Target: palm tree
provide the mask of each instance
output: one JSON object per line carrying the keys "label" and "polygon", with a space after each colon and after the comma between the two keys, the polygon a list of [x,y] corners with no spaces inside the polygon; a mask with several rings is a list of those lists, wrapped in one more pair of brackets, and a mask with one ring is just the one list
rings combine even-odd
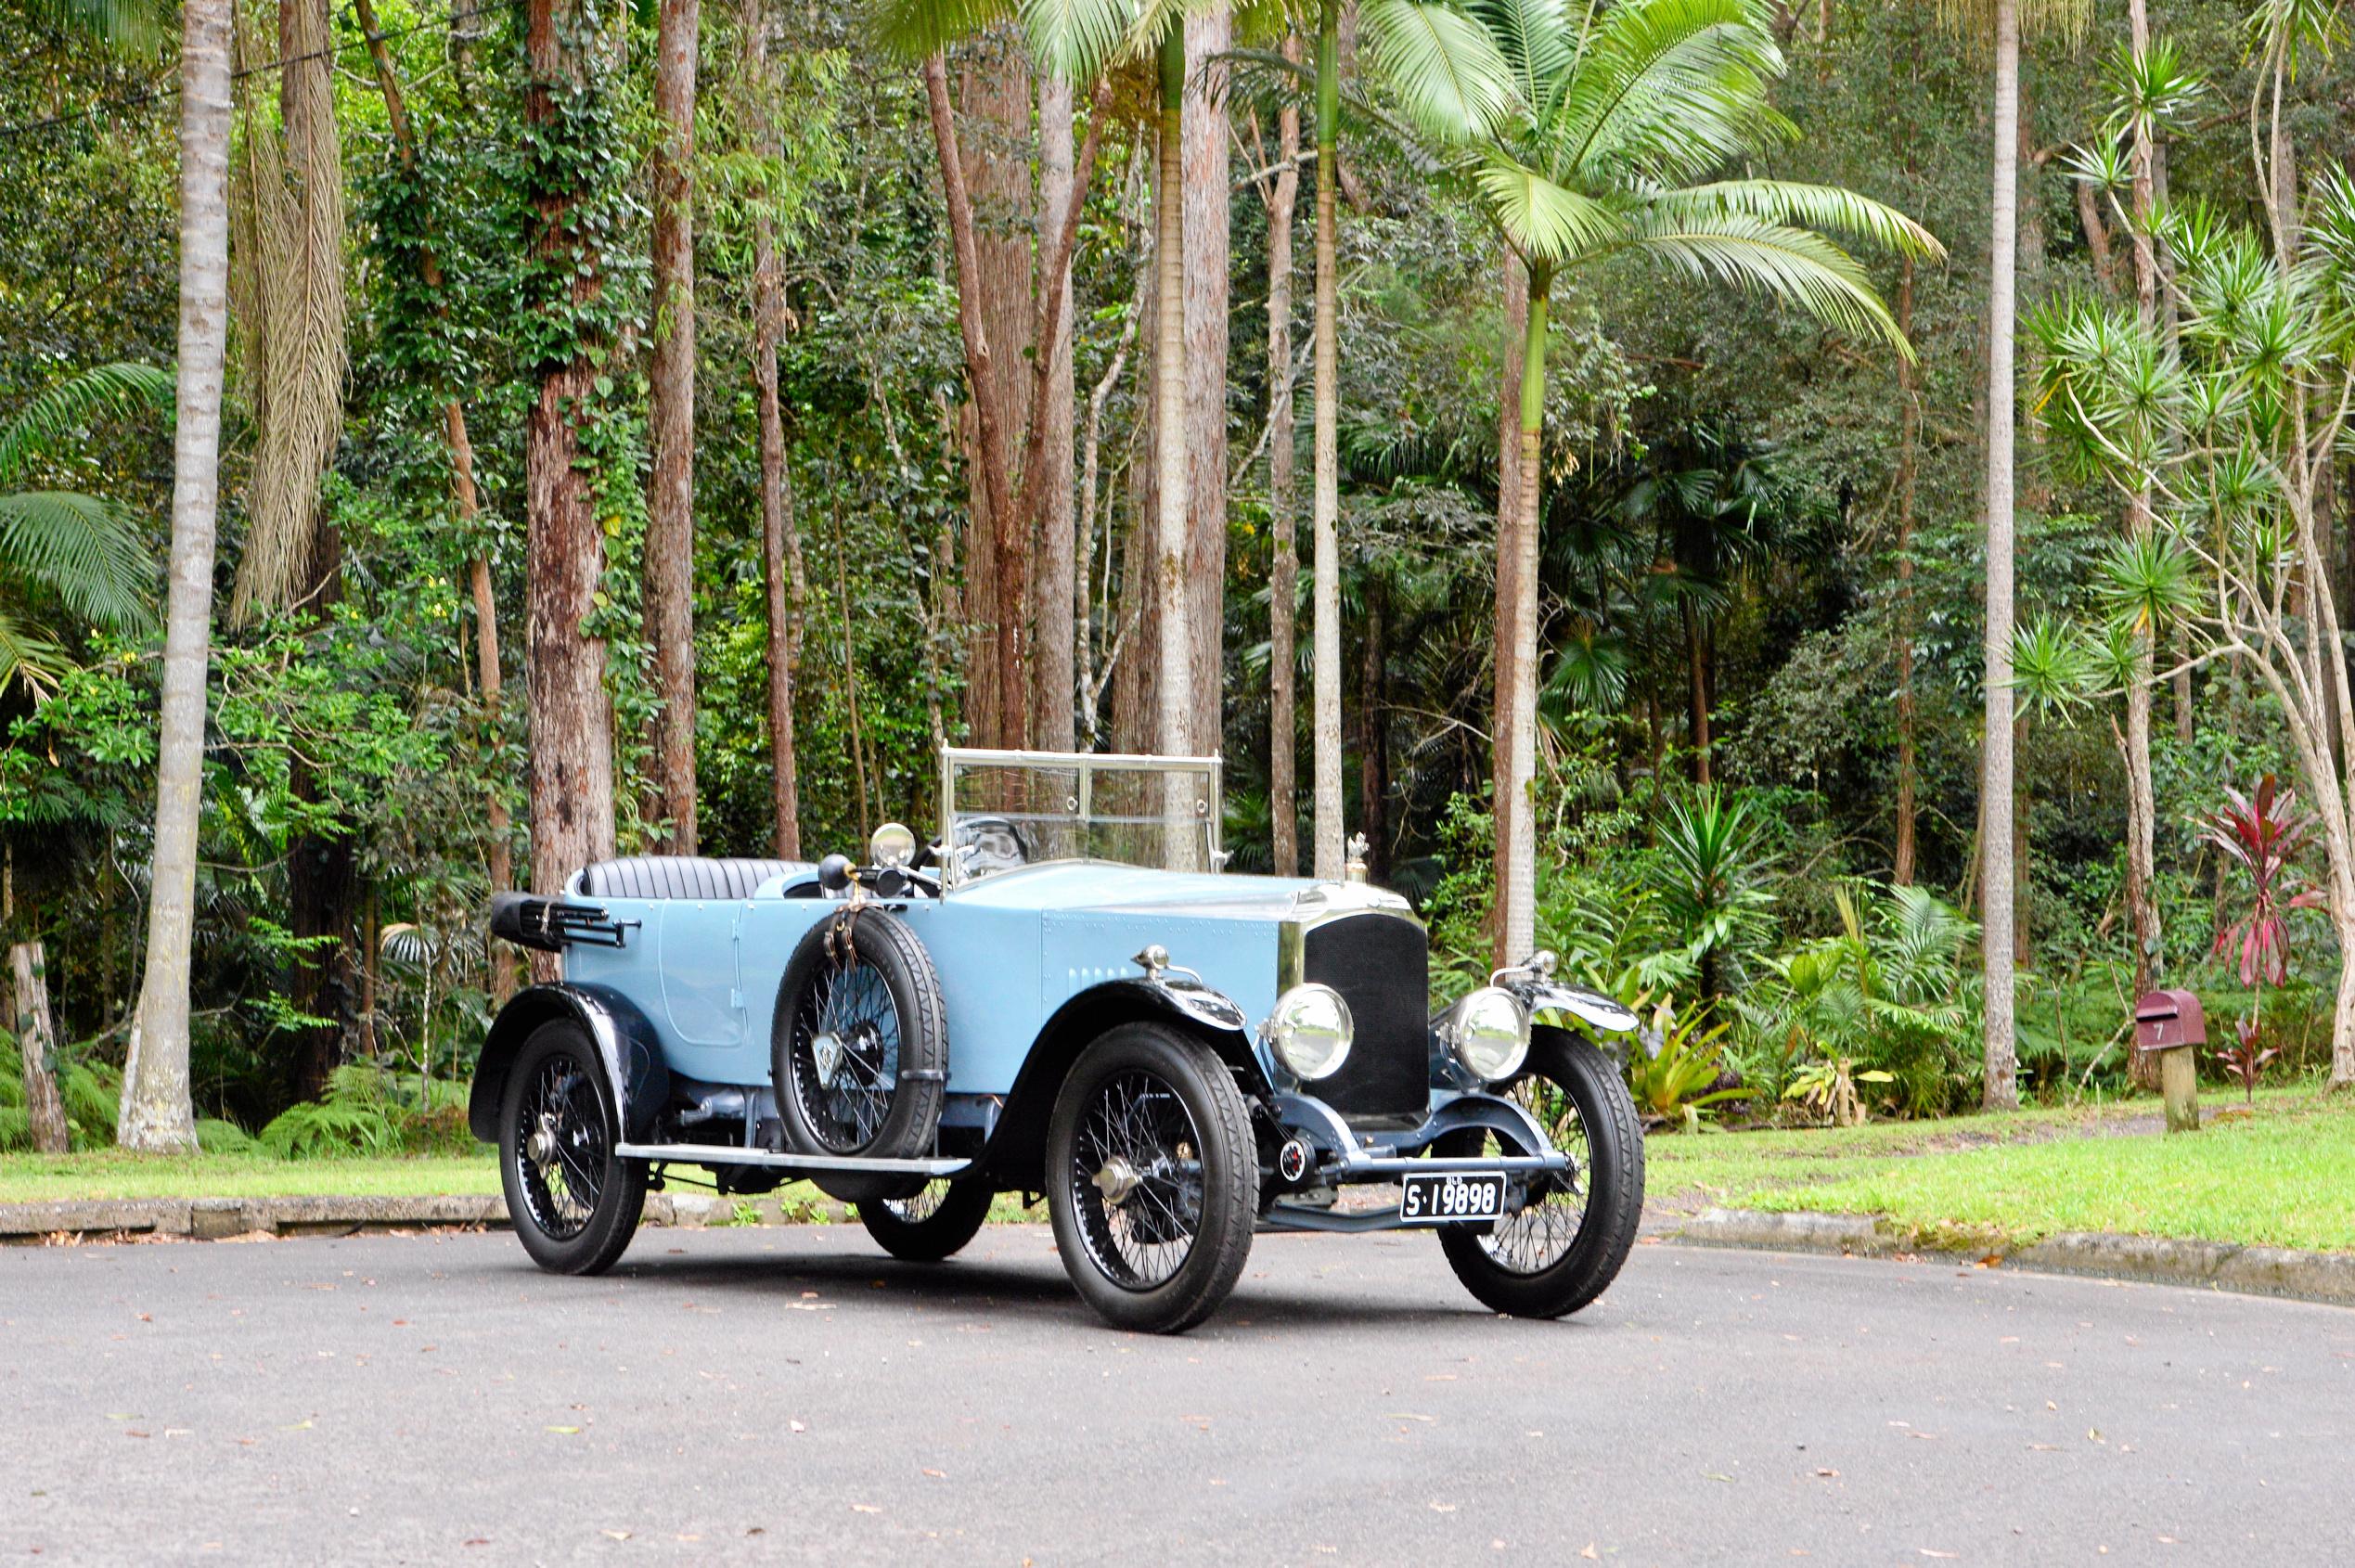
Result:
{"label": "palm tree", "polygon": [[[1892,209],[1843,189],[1768,179],[1707,180],[1731,160],[1765,151],[1789,129],[1767,103],[1767,86],[1784,66],[1770,33],[1745,0],[1641,0],[1574,16],[1560,0],[1379,0],[1364,12],[1383,71],[1409,115],[1474,192],[1529,280],[1521,392],[1519,514],[1498,538],[1499,646],[1495,737],[1499,795],[1525,801],[1535,778],[1538,521],[1550,293],[1557,276],[1630,251],[1669,263],[1701,283],[1745,288],[1796,306],[1834,328],[1880,338],[1903,355],[1911,351],[1857,263],[1820,229],[1836,230],[1923,259],[1944,253],[1928,232]],[[1511,960],[1534,946],[1535,825],[1532,812],[1512,810],[1509,820],[1500,952]]]}
{"label": "palm tree", "polygon": [[1312,634],[1312,792],[1314,814],[1313,874],[1321,880],[1337,880],[1345,874],[1340,697],[1340,562],[1337,532],[1338,504],[1337,199],[1339,96],[1338,30],[1340,0],[1319,0],[1315,51],[1315,225],[1313,379]]}
{"label": "palm tree", "polygon": [[143,631],[151,622],[147,592],[152,575],[145,545],[131,516],[115,503],[76,491],[11,489],[70,437],[101,416],[171,409],[174,386],[172,373],[149,366],[125,363],[102,366],[64,379],[36,396],[0,430],[0,692],[17,685],[39,701],[71,663],[61,641],[38,618],[46,600],[79,621],[114,632]]}
{"label": "palm tree", "polygon": [[218,457],[227,305],[227,170],[231,86],[229,0],[182,0],[179,312],[174,501],[158,765],[158,801],[146,970],[130,1035],[117,1137],[127,1148],[154,1152],[192,1152],[195,1140],[188,1076],[189,973],[218,497]]}

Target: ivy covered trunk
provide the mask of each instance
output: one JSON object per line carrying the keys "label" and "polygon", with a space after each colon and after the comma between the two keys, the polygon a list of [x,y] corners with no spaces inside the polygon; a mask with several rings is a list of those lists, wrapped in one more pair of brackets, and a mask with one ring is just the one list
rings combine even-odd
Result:
{"label": "ivy covered trunk", "polygon": [[[597,89],[593,58],[597,11],[569,0],[529,0],[527,11],[527,193],[532,210],[527,282],[534,315],[536,394],[526,418],[527,626],[533,892],[553,894],[582,866],[615,854],[611,700],[604,683],[605,643],[591,623],[604,564],[602,529],[594,506],[584,433],[601,398],[599,360],[610,362],[611,336],[605,299],[602,225],[594,207],[601,192],[584,183],[620,159],[610,109]],[[546,979],[555,969],[548,956],[534,955],[534,972]]]}

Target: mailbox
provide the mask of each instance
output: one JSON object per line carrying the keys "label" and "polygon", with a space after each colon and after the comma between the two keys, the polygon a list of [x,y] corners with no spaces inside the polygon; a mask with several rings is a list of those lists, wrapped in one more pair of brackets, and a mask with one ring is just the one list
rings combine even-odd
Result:
{"label": "mailbox", "polygon": [[2199,1124],[2196,1099],[2196,1071],[2194,1047],[2207,1044],[2203,1007],[2195,995],[2185,990],[2168,989],[2147,993],[2134,1006],[2135,1051],[2154,1054],[2158,1061],[2168,1132],[2197,1130]]}
{"label": "mailbox", "polygon": [[2142,1051],[2162,1050],[2176,1047],[2206,1045],[2207,1041],[2203,1007],[2197,996],[2188,990],[2168,989],[2148,993],[2137,1003],[2134,1014],[2136,1029],[2135,1048]]}

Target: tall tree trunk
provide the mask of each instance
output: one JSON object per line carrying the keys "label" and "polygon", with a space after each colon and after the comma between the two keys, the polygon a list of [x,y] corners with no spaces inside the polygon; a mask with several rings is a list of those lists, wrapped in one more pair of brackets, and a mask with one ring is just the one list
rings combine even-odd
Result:
{"label": "tall tree trunk", "polygon": [[1345,877],[1341,712],[1340,561],[1338,544],[1337,161],[1340,0],[1321,0],[1316,45],[1316,178],[1313,375],[1312,743],[1314,877],[1334,882]]}
{"label": "tall tree trunk", "polygon": [[[552,895],[579,868],[615,854],[611,701],[604,684],[605,644],[588,628],[603,567],[603,532],[594,508],[580,430],[596,400],[597,356],[608,351],[590,330],[575,326],[565,356],[533,366],[538,391],[526,418],[524,459],[527,531],[526,619],[534,893]],[[532,306],[558,322],[574,318],[604,291],[601,241],[573,221],[585,192],[573,149],[552,146],[524,174],[532,212],[529,244],[550,292]],[[568,113],[564,99],[596,90],[595,39],[586,14],[571,0],[527,0],[527,123],[547,137]],[[557,967],[534,954],[534,974],[547,979]]]}
{"label": "tall tree trunk", "polygon": [[[1293,409],[1292,313],[1293,223],[1297,201],[1300,124],[1298,109],[1289,103],[1278,112],[1279,167],[1269,192],[1268,253],[1268,345],[1269,501],[1272,527],[1270,600],[1270,802],[1273,874],[1292,877],[1298,872],[1296,750],[1296,617],[1298,568],[1293,502],[1295,418]],[[1298,62],[1298,40],[1286,38],[1285,58]]]}
{"label": "tall tree trunk", "polygon": [[[488,556],[478,550],[468,562],[469,586],[477,622],[477,653],[482,748],[493,753],[502,741],[502,664],[495,595]],[[368,47],[398,155],[405,168],[416,167],[416,147],[398,75],[370,0],[354,0],[355,13]],[[479,525],[480,508],[472,443],[462,400],[449,394],[443,406],[444,443],[450,459],[452,505],[462,533],[471,539]],[[483,775],[491,782],[485,804],[487,880],[493,893],[509,891],[513,882],[508,806],[495,769],[486,766]],[[515,989],[512,955],[505,944],[490,944],[487,956],[493,1001],[503,1006]],[[420,281],[438,295],[444,279],[438,254],[430,242],[416,247]],[[363,1053],[373,1057],[373,1004],[362,1009]],[[363,948],[364,972],[373,975],[377,957],[372,945]]]}
{"label": "tall tree trunk", "polygon": [[[2127,712],[2123,758],[2128,777],[2125,902],[2133,950],[2135,997],[2152,990],[2161,932],[2155,890],[2156,804],[2151,756],[2151,732],[2156,678],[2155,626],[2138,634],[2134,673],[2126,691]],[[2156,241],[2146,224],[2156,202],[2154,144],[2147,125],[2138,126],[2133,139],[2130,198],[2135,223],[2130,235],[2138,314],[2146,327],[2158,328],[2160,274]],[[2128,503],[2126,523],[2130,536],[2147,536],[2154,524],[2151,489],[2147,484]],[[2145,0],[2129,0],[2130,45],[2138,55],[2149,46],[2149,24]],[[2157,1089],[2158,1065],[2155,1054],[2130,1053],[2130,1074],[2139,1087]]]}
{"label": "tall tree trunk", "polygon": [[[1912,361],[1900,354],[1898,361],[1900,442],[1897,482],[1898,522],[1897,551],[1898,604],[1896,612],[1898,767],[1892,882],[1910,886],[1915,880],[1918,777],[1917,734],[1918,706],[1914,685],[1914,565],[1911,549],[1916,509],[1916,487],[1921,418],[1917,377]],[[1899,332],[1911,341],[1914,298],[1914,266],[1910,257],[1903,260],[1894,313]]]}
{"label": "tall tree trunk", "polygon": [[1692,747],[1691,767],[1694,783],[1705,787],[1712,783],[1709,699],[1704,623],[1689,597],[1681,604],[1681,618],[1686,640],[1689,737]]}
{"label": "tall tree trunk", "polygon": [[227,0],[183,0],[180,72],[180,199],[179,304],[173,513],[158,761],[158,799],[145,975],[131,1028],[117,1134],[124,1147],[149,1152],[187,1152],[196,1149],[189,1082],[190,971],[218,494],[218,457],[227,305],[227,155],[230,122],[230,6]]}
{"label": "tall tree trunk", "polygon": [[1223,751],[1224,629],[1227,541],[1227,393],[1229,333],[1230,135],[1226,107],[1227,70],[1222,58],[1231,46],[1231,19],[1225,0],[1215,0],[1185,19],[1186,93],[1182,113],[1186,444],[1189,471],[1187,566],[1194,710],[1189,727],[1193,746],[1203,753]]}
{"label": "tall tree trunk", "polygon": [[1069,260],[1055,265],[1067,210],[1075,198],[1072,86],[1049,73],[1038,80],[1039,181],[1036,223],[1041,289],[1058,291],[1042,395],[1031,411],[1038,460],[1024,467],[1025,508],[1037,520],[1035,553],[1037,568],[1031,679],[1033,688],[1032,743],[1048,751],[1071,752],[1075,742],[1074,639],[1075,527],[1074,495],[1075,392],[1073,360],[1072,284]]}
{"label": "tall tree trunk", "polygon": [[1500,597],[1497,612],[1509,662],[1499,666],[1494,732],[1511,802],[1506,879],[1499,892],[1504,909],[1499,950],[1505,962],[1521,963],[1535,950],[1536,814],[1530,798],[1536,772],[1536,688],[1538,526],[1542,474],[1540,465],[1551,275],[1534,268],[1528,280],[1520,407],[1520,476],[1517,486],[1518,515],[1498,541],[1499,580],[1510,587],[1510,598]]}
{"label": "tall tree trunk", "polygon": [[[1503,311],[1499,413],[1496,602],[1499,607],[1518,599],[1519,554],[1507,546],[1520,529],[1522,472],[1522,405],[1528,301],[1528,273],[1518,258],[1508,251],[1503,258]],[[1508,955],[1506,945],[1507,901],[1503,894],[1513,876],[1513,819],[1521,805],[1512,785],[1512,753],[1501,731],[1491,732],[1492,800],[1494,855],[1491,886],[1494,890],[1488,932],[1494,966],[1519,962],[1526,953]],[[1496,694],[1492,716],[1501,717],[1506,708],[1504,694],[1513,680],[1514,630],[1501,612],[1493,619],[1492,675]]]}
{"label": "tall tree trunk", "polygon": [[997,28],[977,41],[964,62],[959,102],[971,128],[961,169],[970,193],[972,268],[959,268],[960,308],[970,299],[988,350],[984,366],[968,363],[969,377],[988,384],[999,434],[998,456],[987,456],[978,390],[967,420],[974,466],[996,465],[999,475],[972,496],[967,541],[965,612],[972,639],[968,670],[968,718],[972,733],[986,743],[1019,747],[1024,743],[1030,717],[1024,675],[1029,544],[1018,516],[1018,462],[1028,418],[1029,366],[1034,314],[1032,217],[1036,205],[1031,171],[1033,82],[1020,41],[1009,28]]}
{"label": "tall tree trunk", "polygon": [[[975,538],[1010,531],[1015,515],[1009,460],[1009,421],[1002,393],[1005,386],[984,311],[995,293],[985,284],[973,199],[967,186],[947,89],[945,63],[937,54],[926,60],[924,71],[931,118],[941,165],[958,278],[959,311],[971,396],[969,408],[980,482],[968,534],[968,618],[977,625],[981,611],[972,599],[992,582],[997,546],[988,564],[975,559]],[[970,717],[977,733],[1002,744],[1021,739],[1019,605],[997,603],[993,592],[993,625],[988,643],[978,647],[971,678],[989,670],[989,683],[972,687]],[[1013,694],[1010,700],[1000,702],[998,693]]]}
{"label": "tall tree trunk", "polygon": [[345,224],[340,136],[333,103],[331,23],[326,0],[277,0],[277,46],[279,125],[270,128],[249,94],[239,170],[241,223],[232,251],[232,305],[245,347],[244,391],[256,431],[248,486],[247,526],[232,589],[231,622],[241,624],[258,610],[307,605],[315,611],[331,528],[319,507],[319,484],[340,440],[346,365]]}
{"label": "tall tree trunk", "polygon": [[651,463],[645,551],[645,610],[659,707],[654,723],[651,765],[655,816],[669,825],[658,846],[672,854],[693,855],[698,848],[693,618],[695,378],[694,142],[700,26],[699,0],[660,0],[653,97],[660,126],[651,157],[653,332],[650,366]]}
{"label": "tall tree trunk", "polygon": [[1359,700],[1359,769],[1361,829],[1368,840],[1367,861],[1371,879],[1377,883],[1386,882],[1389,872],[1389,827],[1386,815],[1388,771],[1385,734],[1386,676],[1386,587],[1381,576],[1370,571],[1365,584],[1363,633],[1360,639]]}
{"label": "tall tree trunk", "polygon": [[[772,217],[763,192],[755,203],[753,218],[753,365],[759,423],[767,660],[767,704],[772,766],[775,855],[787,859],[801,858],[794,700],[800,674],[802,634],[806,604],[806,580],[791,486],[779,392],[778,359],[784,323],[783,284]],[[779,151],[772,111],[766,103],[767,28],[764,0],[743,0],[742,24],[745,101],[750,109],[753,144],[766,156]]]}
{"label": "tall tree trunk", "polygon": [[1184,29],[1172,25],[1160,45],[1159,156],[1160,178],[1156,192],[1156,349],[1153,363],[1156,384],[1156,514],[1153,556],[1153,594],[1158,627],[1155,683],[1156,748],[1165,755],[1191,755],[1199,743],[1193,730],[1197,708],[1190,593],[1185,580],[1190,542],[1190,472],[1186,449],[1187,380],[1185,376],[1183,104],[1186,58]]}
{"label": "tall tree trunk", "polygon": [[1128,474],[1129,525],[1122,543],[1119,622],[1130,631],[1126,646],[1111,675],[1111,731],[1113,751],[1131,753],[1153,752],[1157,742],[1157,693],[1154,683],[1160,629],[1153,559],[1158,524],[1161,378],[1158,239],[1161,160],[1154,158],[1151,172],[1152,222],[1145,225],[1145,255],[1140,258],[1138,302],[1140,360],[1138,397],[1139,444],[1151,460],[1132,460]]}
{"label": "tall tree trunk", "polygon": [[2019,51],[2017,0],[1995,0],[1995,71],[1993,120],[1986,502],[1987,528],[1982,802],[1984,1016],[1984,1104],[1992,1110],[2018,1104],[2014,983],[2014,778],[2011,648],[2014,632],[2014,360]]}

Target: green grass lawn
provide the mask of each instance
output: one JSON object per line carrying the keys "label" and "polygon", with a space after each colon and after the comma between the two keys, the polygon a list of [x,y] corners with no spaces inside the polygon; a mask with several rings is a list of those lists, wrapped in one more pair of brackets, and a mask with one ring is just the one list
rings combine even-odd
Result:
{"label": "green grass lawn", "polygon": [[[1656,1135],[1649,1140],[1649,1190],[1654,1204],[1689,1213],[1709,1205],[1877,1215],[1928,1241],[1963,1247],[2000,1238],[2019,1244],[2062,1230],[2101,1230],[2355,1253],[2355,1099],[2296,1086],[2259,1093],[2254,1115],[2220,1117],[2239,1097],[2205,1098],[2206,1128],[2196,1135],[2163,1137],[2156,1099],[1843,1129]],[[249,1154],[157,1159],[110,1150],[59,1156],[0,1154],[0,1202],[102,1198],[475,1194],[498,1191],[496,1161],[487,1149],[471,1156],[286,1161]],[[1033,1217],[1003,1199],[997,1218]]]}
{"label": "green grass lawn", "polygon": [[2021,1244],[2058,1231],[2095,1230],[2334,1251],[2355,1251],[2355,1097],[2324,1095],[2316,1087],[2260,1092],[2254,1114],[2219,1117],[2240,1098],[2206,1097],[2202,1132],[2168,1137],[2159,1131],[2156,1100],[2138,1099],[2091,1110],[2039,1111],[1835,1130],[1654,1137],[1649,1140],[1649,1187],[1654,1200],[1688,1212],[1708,1205],[1873,1215],[1930,1241],[1960,1246],[1999,1238]]}

